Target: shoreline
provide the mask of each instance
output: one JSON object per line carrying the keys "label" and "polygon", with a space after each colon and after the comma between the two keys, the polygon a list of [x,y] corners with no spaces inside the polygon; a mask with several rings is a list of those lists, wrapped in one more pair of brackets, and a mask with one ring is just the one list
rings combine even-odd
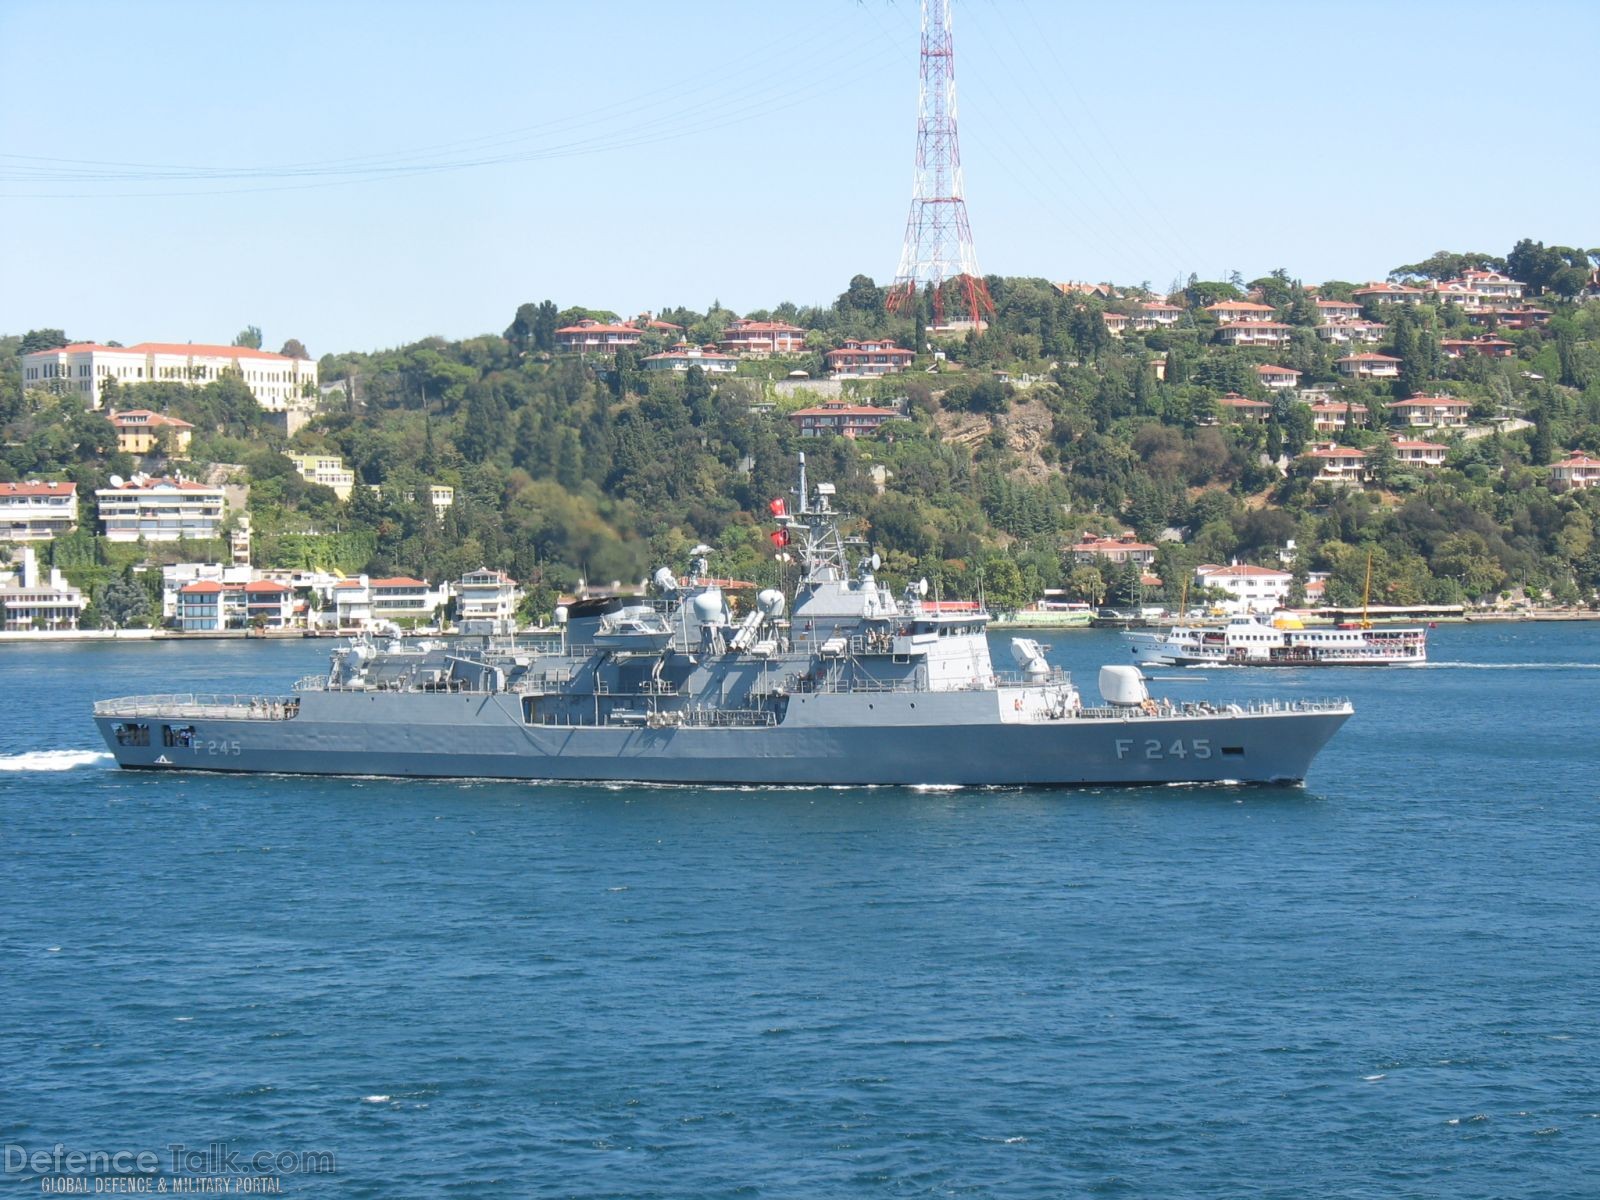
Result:
{"label": "shoreline", "polygon": [[[286,641],[310,639],[337,639],[359,636],[361,631],[308,630],[252,631],[240,630],[188,632],[166,629],[134,629],[126,630],[40,630],[0,631],[0,646],[61,642],[108,643]],[[1424,618],[1428,624],[1530,623],[1600,621],[1600,610],[1534,610],[1525,612],[1497,612],[1467,613],[1459,616]],[[1092,628],[1089,624],[1034,623],[1015,621],[991,622],[989,631],[1028,630],[1048,632],[1078,632]],[[401,636],[448,639],[483,635],[429,631]],[[1374,626],[1416,622],[1419,618],[1370,618]],[[521,630],[517,636],[536,634],[541,630]],[[1163,621],[1151,621],[1152,628],[1171,623]]]}

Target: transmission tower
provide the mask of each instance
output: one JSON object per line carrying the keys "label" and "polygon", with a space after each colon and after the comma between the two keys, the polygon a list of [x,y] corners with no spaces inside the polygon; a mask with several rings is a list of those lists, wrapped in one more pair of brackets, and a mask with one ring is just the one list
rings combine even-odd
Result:
{"label": "transmission tower", "polygon": [[993,312],[993,302],[979,272],[965,204],[957,129],[957,113],[950,0],[922,0],[918,127],[914,187],[899,266],[886,300],[891,311],[903,312],[916,303],[920,288],[932,285],[935,328],[944,324],[945,284],[955,284],[960,306],[974,325]]}

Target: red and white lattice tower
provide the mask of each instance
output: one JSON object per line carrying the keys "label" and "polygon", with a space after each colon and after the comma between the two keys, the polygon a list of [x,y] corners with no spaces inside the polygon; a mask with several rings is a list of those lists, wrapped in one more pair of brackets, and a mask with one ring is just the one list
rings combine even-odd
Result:
{"label": "red and white lattice tower", "polygon": [[974,325],[993,312],[993,303],[978,268],[965,204],[957,128],[957,112],[950,0],[922,0],[919,107],[914,187],[899,266],[886,300],[892,312],[909,310],[922,286],[933,285],[935,327],[944,324],[944,285],[954,283],[964,314]]}

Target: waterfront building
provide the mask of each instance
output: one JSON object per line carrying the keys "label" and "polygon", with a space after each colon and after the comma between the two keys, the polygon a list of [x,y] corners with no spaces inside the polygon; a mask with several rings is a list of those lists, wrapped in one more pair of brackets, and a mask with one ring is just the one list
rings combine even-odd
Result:
{"label": "waterfront building", "polygon": [[1070,552],[1074,563],[1089,565],[1105,562],[1119,565],[1132,561],[1145,568],[1153,564],[1156,554],[1156,546],[1138,541],[1134,533],[1128,532],[1113,536],[1103,536],[1085,532],[1077,543],[1072,546]]}
{"label": "waterfront building", "polygon": [[29,481],[0,483],[0,541],[24,542],[47,541],[76,529],[78,513],[76,483]]}
{"label": "waterfront building", "polygon": [[47,575],[42,573],[33,546],[22,547],[9,572],[0,574],[0,609],[3,613],[3,626],[6,631],[41,630],[75,630],[87,603],[81,591],[67,582],[59,568],[52,567]]}
{"label": "waterfront building", "polygon": [[1293,581],[1292,573],[1284,570],[1236,563],[1228,566],[1205,564],[1196,568],[1194,578],[1196,587],[1217,589],[1228,592],[1230,599],[1222,603],[1229,611],[1239,613],[1267,613],[1283,606]]}
{"label": "waterfront building", "polygon": [[516,631],[516,614],[521,595],[514,580],[504,572],[480,568],[462,576],[455,588],[457,600],[456,624],[462,633],[493,635],[510,634]]}
{"label": "waterfront building", "polygon": [[340,581],[332,590],[332,621],[339,629],[363,629],[382,622],[403,623],[408,626],[431,624],[435,610],[448,600],[448,587],[433,588],[428,582],[408,577],[370,578],[363,574],[357,578]]}
{"label": "waterfront building", "polygon": [[99,520],[103,534],[109,541],[122,543],[139,541],[165,542],[183,539],[203,539],[217,537],[224,516],[225,498],[223,489],[184,479],[181,475],[170,478],[157,478],[135,475],[133,479],[96,491]]}

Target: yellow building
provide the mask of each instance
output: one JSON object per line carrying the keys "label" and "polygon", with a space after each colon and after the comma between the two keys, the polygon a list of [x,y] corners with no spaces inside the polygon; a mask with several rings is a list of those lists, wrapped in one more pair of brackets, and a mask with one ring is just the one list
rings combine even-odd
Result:
{"label": "yellow building", "polygon": [[187,455],[193,427],[190,423],[145,409],[135,409],[113,414],[110,418],[117,433],[119,451],[135,455],[145,455],[162,449],[163,430],[167,430],[167,452],[173,457],[183,457]]}
{"label": "yellow building", "polygon": [[331,488],[341,501],[348,500],[353,489],[355,478],[353,471],[346,466],[341,457],[335,456],[307,454],[289,454],[289,458],[295,465],[297,471],[305,480]]}

